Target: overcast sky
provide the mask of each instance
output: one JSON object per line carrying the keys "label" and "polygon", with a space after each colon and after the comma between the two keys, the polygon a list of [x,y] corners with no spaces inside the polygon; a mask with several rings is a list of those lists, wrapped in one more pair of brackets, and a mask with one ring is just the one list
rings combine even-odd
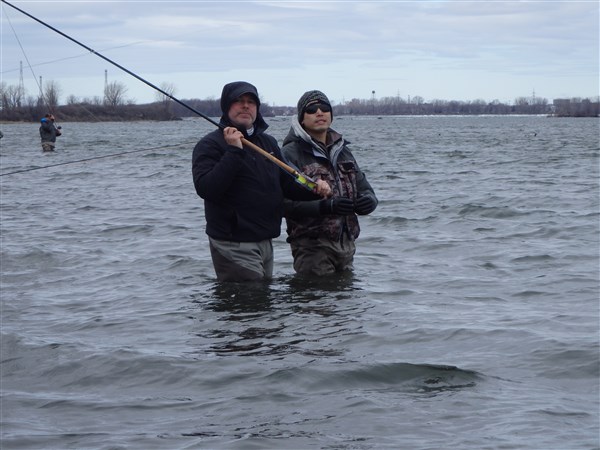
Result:
{"label": "overcast sky", "polygon": [[[295,105],[302,92],[312,89],[323,90],[334,104],[358,98],[396,97],[453,100],[497,100],[511,104],[516,98],[533,96],[549,99],[599,96],[599,0],[496,1],[492,0],[466,1],[250,1],[143,1],[139,0],[35,1],[8,0],[11,3],[158,86],[168,82],[175,87],[174,96],[180,99],[218,98],[224,83],[243,79],[256,85],[263,101],[273,105]],[[156,91],[104,60],[2,2],[1,39],[1,62],[2,82],[17,86],[22,62],[24,83],[28,95],[37,95],[39,79],[55,81],[61,88],[61,103],[69,94],[81,98],[102,97],[106,70],[109,82],[119,81],[127,85],[126,97],[140,104],[156,100]]]}

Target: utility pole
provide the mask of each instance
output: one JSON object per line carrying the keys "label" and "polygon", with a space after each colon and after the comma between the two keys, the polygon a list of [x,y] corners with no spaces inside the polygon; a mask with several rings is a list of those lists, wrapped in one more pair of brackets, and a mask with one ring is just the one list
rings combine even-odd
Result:
{"label": "utility pole", "polygon": [[42,77],[40,74],[39,79],[39,87],[40,91],[39,102],[38,102],[40,106],[44,104],[44,99],[43,88]]}
{"label": "utility pole", "polygon": [[372,110],[373,116],[375,113],[375,90],[372,90]]}
{"label": "utility pole", "polygon": [[18,104],[19,108],[21,105],[21,100],[23,99],[24,95],[24,90],[23,69],[23,64],[21,60],[20,62],[20,73],[19,77],[18,96]]}

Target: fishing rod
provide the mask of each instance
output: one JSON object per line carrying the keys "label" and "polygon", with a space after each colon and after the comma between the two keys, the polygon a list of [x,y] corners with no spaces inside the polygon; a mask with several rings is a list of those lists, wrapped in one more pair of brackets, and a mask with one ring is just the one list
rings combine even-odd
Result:
{"label": "fishing rod", "polygon": [[[208,121],[220,129],[224,129],[225,127],[208,116],[176,98],[172,95],[150,82],[93,49],[70,36],[5,0],[0,0],[5,4],[9,6],[44,26],[57,33],[118,68],[159,92],[166,97]],[[315,192],[318,184],[313,180],[282,161],[258,146],[244,138],[241,138],[242,144],[261,154],[293,177],[301,185],[311,191]]]}

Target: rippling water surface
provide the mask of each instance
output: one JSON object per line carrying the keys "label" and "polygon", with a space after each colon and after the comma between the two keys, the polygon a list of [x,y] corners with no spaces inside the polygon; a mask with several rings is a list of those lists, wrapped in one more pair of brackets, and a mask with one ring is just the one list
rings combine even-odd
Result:
{"label": "rippling water surface", "polygon": [[[352,142],[355,154],[381,201],[373,215],[362,218],[354,273],[320,280],[295,278],[284,229],[275,243],[276,267],[273,283],[253,285],[220,284],[215,281],[204,228],[203,207],[191,181],[191,153],[194,143],[213,127],[201,118],[167,123],[65,123],[55,154],[41,154],[36,124],[3,124],[0,144],[1,186],[1,448],[6,449],[133,449],[250,448],[329,449],[599,449],[599,120],[541,117],[338,117],[333,125]],[[281,142],[290,125],[287,118],[271,118],[271,132]],[[47,166],[53,167],[7,175],[11,172]]]}

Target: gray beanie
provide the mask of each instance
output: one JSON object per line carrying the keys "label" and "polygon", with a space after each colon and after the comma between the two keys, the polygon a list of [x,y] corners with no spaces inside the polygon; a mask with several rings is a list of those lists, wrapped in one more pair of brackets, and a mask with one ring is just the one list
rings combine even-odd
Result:
{"label": "gray beanie", "polygon": [[[316,90],[312,90],[304,93],[299,100],[297,106],[298,120],[301,124],[302,122],[305,108],[310,105],[316,103],[329,105],[331,108],[331,105],[326,95],[320,91]],[[333,119],[333,109],[331,113]]]}

